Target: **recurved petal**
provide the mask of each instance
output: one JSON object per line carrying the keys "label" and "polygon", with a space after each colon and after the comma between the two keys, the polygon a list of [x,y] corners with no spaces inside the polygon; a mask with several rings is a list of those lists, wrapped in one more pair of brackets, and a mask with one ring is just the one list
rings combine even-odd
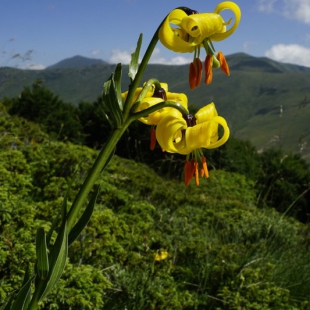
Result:
{"label": "recurved petal", "polygon": [[218,140],[214,140],[214,137],[211,138],[211,144],[206,148],[211,149],[219,147],[225,143],[226,143],[230,135],[230,131],[226,121],[223,117],[219,116],[213,118],[213,121],[222,126],[224,133],[223,131],[223,136]]}
{"label": "recurved petal", "polygon": [[180,112],[174,109],[171,112],[166,114],[160,121],[157,126],[156,131],[156,138],[161,147],[166,151],[172,153],[188,154],[191,151],[187,151],[185,148],[183,132],[187,127],[186,121],[183,118]]}
{"label": "recurved petal", "polygon": [[183,93],[177,93],[167,92],[167,100],[170,101],[174,101],[181,104],[181,105],[187,109],[188,109],[188,100],[187,96]]}
{"label": "recurved petal", "polygon": [[172,27],[171,24],[178,26],[180,25],[183,18],[187,16],[187,15],[184,11],[179,9],[175,9],[169,14],[162,24],[159,30],[159,39],[164,46],[169,49],[173,51],[182,53],[189,52],[193,52],[197,43],[189,42],[189,35],[183,29],[177,28]]}
{"label": "recurved petal", "polygon": [[204,13],[200,14],[195,14],[184,17],[181,22],[181,29],[185,30],[192,38],[193,36],[195,44],[200,44],[206,38],[210,37],[215,34],[225,32],[226,30],[225,22],[219,14],[215,13]]}
{"label": "recurved petal", "polygon": [[[218,116],[209,121],[205,122],[192,127],[188,127],[186,131],[185,137],[186,149],[190,149],[192,151],[199,148],[205,148],[210,149],[219,147],[227,141],[229,136],[229,129],[226,122],[224,118]],[[224,128],[224,133],[220,140],[218,140],[218,123]]]}
{"label": "recurved petal", "polygon": [[[237,4],[233,3],[235,2],[226,1],[225,2],[219,3],[216,8],[214,12],[218,14],[224,10],[231,10],[234,14],[235,18],[234,20],[234,24],[227,31],[220,33],[216,33],[211,36],[210,39],[214,41],[220,41],[225,39],[228,37],[235,31],[239,24],[241,17],[241,11]],[[227,24],[231,23],[229,21]]]}
{"label": "recurved petal", "polygon": [[[135,102],[142,89],[141,87],[138,87],[135,92],[133,97],[133,101],[131,102]],[[124,92],[121,95],[123,103],[124,103],[128,95],[128,91]]]}
{"label": "recurved petal", "polygon": [[210,120],[214,117],[219,115],[218,114],[214,103],[213,102],[198,110],[199,111],[195,114],[196,122],[197,124],[205,122]]}
{"label": "recurved petal", "polygon": [[[170,108],[163,108],[165,109],[161,109],[154,112],[145,117],[140,118],[139,121],[140,121],[148,125],[157,125],[159,121],[162,117],[167,111],[166,109],[172,109]],[[145,98],[143,102],[139,105],[136,111],[137,112],[139,112],[151,107],[159,103],[163,102],[163,99],[159,98],[151,97],[147,97],[149,98]]]}

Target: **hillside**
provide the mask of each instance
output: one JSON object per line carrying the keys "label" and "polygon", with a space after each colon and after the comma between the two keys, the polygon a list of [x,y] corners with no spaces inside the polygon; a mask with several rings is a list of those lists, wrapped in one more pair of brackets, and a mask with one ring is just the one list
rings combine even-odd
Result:
{"label": "hillside", "polygon": [[[231,76],[227,77],[219,70],[214,71],[214,83],[208,86],[202,85],[193,92],[189,88],[187,79],[188,73],[188,66],[176,66],[150,65],[145,74],[145,80],[154,77],[162,81],[170,81],[170,90],[177,92],[184,92],[188,95],[190,103],[198,107],[210,102],[214,101],[220,114],[227,119],[233,135],[243,139],[249,139],[258,149],[262,150],[271,146],[282,147],[288,151],[301,152],[305,159],[310,160],[310,130],[308,124],[310,113],[307,97],[309,97],[310,68],[276,62],[266,58],[257,58],[242,53],[231,55],[227,57],[231,70]],[[103,84],[114,70],[114,65],[107,64],[69,68],[67,63],[67,68],[57,69],[49,68],[42,71],[28,71],[9,68],[0,68],[0,99],[6,96],[16,96],[25,85],[30,85],[35,79],[42,79],[47,87],[60,96],[63,100],[76,104],[82,101],[94,101],[101,93]],[[127,77],[128,66],[124,66],[122,90],[127,90],[129,81]],[[180,80],[180,76],[185,77]]]}
{"label": "hillside", "polygon": [[[268,207],[261,209],[256,207],[256,192],[253,181],[238,173],[231,173],[219,170],[210,170],[210,179],[202,179],[199,187],[192,184],[186,188],[182,182],[164,179],[148,166],[115,156],[97,181],[102,186],[91,219],[79,238],[71,244],[64,272],[59,282],[41,303],[42,309],[75,309],[98,310],[139,309],[177,310],[190,309],[254,309],[309,310],[310,269],[309,262],[309,230],[307,226]],[[48,232],[69,188],[68,203],[69,207],[98,152],[86,147],[53,140],[35,124],[7,114],[4,107],[0,105],[0,119],[1,129],[0,150],[1,158],[0,257],[1,265],[0,308],[20,287],[26,266],[30,265],[30,276],[38,269],[32,267],[37,263],[35,247],[37,228]]]}

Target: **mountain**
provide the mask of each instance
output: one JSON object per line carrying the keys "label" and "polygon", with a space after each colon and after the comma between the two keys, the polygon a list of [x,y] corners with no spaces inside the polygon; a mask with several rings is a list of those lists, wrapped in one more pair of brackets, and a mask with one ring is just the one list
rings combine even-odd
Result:
{"label": "mountain", "polygon": [[100,59],[87,58],[82,56],[77,55],[73,57],[65,59],[57,63],[46,68],[47,70],[54,69],[76,68],[86,67],[93,66],[98,66],[102,65],[107,64],[106,62]]}
{"label": "mountain", "polygon": [[[232,73],[228,78],[220,69],[214,70],[212,85],[202,85],[193,91],[189,89],[187,77],[188,73],[188,65],[178,66],[156,65],[149,65],[143,77],[143,81],[156,77],[159,80],[165,82],[169,81],[169,90],[175,92],[183,92],[187,94],[190,104],[198,108],[210,102],[214,102],[220,115],[226,118],[233,135],[239,138],[250,140],[258,149],[263,150],[271,146],[281,147],[290,151],[299,152],[310,162],[310,131],[309,127],[310,109],[308,98],[310,98],[310,68],[290,64],[280,63],[264,57],[255,57],[242,53],[226,56]],[[70,60],[65,60],[65,68],[50,68],[40,71],[0,68],[0,100],[4,97],[10,97],[18,95],[25,85],[29,85],[37,79],[42,79],[45,85],[65,101],[77,104],[82,101],[92,102],[101,95],[103,84],[115,69],[115,65],[108,64],[68,67]],[[123,65],[123,74],[122,91],[128,90],[129,81],[128,74],[128,65]]]}

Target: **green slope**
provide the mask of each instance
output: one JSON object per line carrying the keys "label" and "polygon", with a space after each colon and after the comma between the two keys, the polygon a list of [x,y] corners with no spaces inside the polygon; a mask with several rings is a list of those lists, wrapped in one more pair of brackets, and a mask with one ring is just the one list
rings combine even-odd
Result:
{"label": "green slope", "polygon": [[[219,114],[227,119],[233,135],[237,137],[250,140],[257,148],[262,149],[275,145],[295,152],[301,150],[306,158],[310,150],[306,145],[310,145],[310,135],[308,123],[310,112],[308,103],[305,99],[309,94],[310,68],[287,64],[278,63],[267,58],[256,58],[245,54],[239,53],[227,57],[231,70],[231,77],[226,77],[221,70],[215,70],[213,83],[207,86],[203,85],[193,91],[189,89],[187,78],[188,74],[188,66],[178,66],[150,65],[147,69],[144,76],[145,81],[153,76],[164,82],[169,81],[169,87],[171,91],[184,92],[188,95],[190,104],[200,107],[212,101],[216,104]],[[52,69],[40,71],[28,71],[9,68],[0,68],[0,99],[6,96],[16,96],[25,85],[29,85],[36,79],[42,79],[47,87],[57,94],[65,101],[76,104],[83,100],[92,102],[100,95],[104,81],[108,79],[114,69],[114,65],[103,64],[76,68]],[[127,76],[128,66],[123,66],[123,91],[127,90],[129,81]],[[283,112],[280,118],[280,109],[281,105]]]}
{"label": "green slope", "polygon": [[[181,182],[165,180],[147,166],[115,156],[98,179],[101,188],[92,218],[78,239],[71,245],[64,273],[54,290],[42,302],[42,309],[77,309],[100,310],[139,309],[175,310],[192,309],[254,309],[309,310],[310,269],[309,228],[268,208],[262,209],[256,208],[256,193],[252,182],[243,175],[213,169],[208,180],[204,179],[199,187],[192,185],[185,187]],[[36,230],[41,227],[48,231],[69,186],[68,205],[69,207],[97,152],[83,146],[54,141],[39,129],[37,125],[7,114],[1,105],[0,121],[2,136],[0,140],[0,190],[0,257],[1,265],[0,308],[21,285],[25,267],[30,263],[31,275],[36,259],[35,242]],[[162,260],[155,260],[160,250],[169,254]]]}

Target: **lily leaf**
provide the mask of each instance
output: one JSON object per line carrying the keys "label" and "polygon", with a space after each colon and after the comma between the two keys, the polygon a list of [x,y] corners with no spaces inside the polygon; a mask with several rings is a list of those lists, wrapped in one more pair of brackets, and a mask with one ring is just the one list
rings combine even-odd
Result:
{"label": "lily leaf", "polygon": [[119,100],[116,89],[114,78],[114,74],[112,74],[108,81],[107,80],[104,84],[103,95],[102,97],[103,101],[103,106],[108,110],[104,112],[110,117],[108,118],[112,120],[115,127],[119,127],[121,126],[123,122],[123,118],[122,111],[119,104]]}
{"label": "lily leaf", "polygon": [[6,309],[15,310],[22,310],[27,309],[30,301],[31,285],[31,283],[35,276],[33,275],[30,279],[29,272],[29,268],[27,267],[24,278],[22,287],[17,294],[14,302],[11,307],[10,307]]}
{"label": "lily leaf", "polygon": [[38,301],[44,298],[53,288],[60,278],[64,270],[68,254],[68,242],[67,219],[67,198],[68,192],[67,192],[63,202],[61,213],[62,213],[62,223],[55,242],[52,247],[51,252],[49,256],[49,271],[48,275],[46,279],[42,280],[38,278],[36,280],[36,290],[39,290],[34,292],[38,297],[37,298]]}
{"label": "lily leaf", "polygon": [[68,241],[68,246],[70,246],[76,239],[77,238],[88,223],[91,217],[94,210],[95,203],[99,193],[100,186],[98,186],[81,217],[79,220],[72,229],[69,234]]}
{"label": "lily leaf", "polygon": [[10,298],[8,302],[2,310],[11,310],[12,304],[14,300],[15,296],[15,293],[13,293]]}
{"label": "lily leaf", "polygon": [[43,228],[39,228],[37,231],[36,240],[36,247],[37,263],[37,267],[38,275],[40,279],[44,279],[47,277],[49,270],[48,254],[46,240],[46,236],[45,232]]}
{"label": "lily leaf", "polygon": [[137,46],[135,52],[131,54],[131,61],[129,65],[129,72],[128,74],[131,80],[131,82],[133,81],[136,75],[138,68],[139,56],[142,43],[142,39],[143,35],[141,33],[140,35],[137,44]]}
{"label": "lily leaf", "polygon": [[122,67],[121,63],[118,63],[116,67],[114,76],[115,90],[118,104],[121,110],[123,110],[123,106],[121,94],[121,87],[122,71]]}
{"label": "lily leaf", "polygon": [[64,221],[61,228],[59,232],[56,240],[51,252],[49,262],[50,260],[49,269],[49,273],[46,279],[44,284],[45,284],[43,292],[40,295],[39,300],[43,299],[53,288],[60,278],[64,270],[68,253],[68,238],[67,225],[66,221]]}

